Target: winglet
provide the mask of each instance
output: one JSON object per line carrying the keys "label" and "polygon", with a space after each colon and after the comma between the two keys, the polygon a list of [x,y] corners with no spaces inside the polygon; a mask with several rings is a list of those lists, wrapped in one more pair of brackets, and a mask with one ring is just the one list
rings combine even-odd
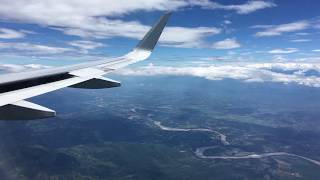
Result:
{"label": "winglet", "polygon": [[157,43],[166,25],[171,14],[171,12],[166,12],[160,19],[148,32],[144,37],[132,51],[122,57],[125,59],[121,63],[115,64],[112,66],[116,69],[141,61],[146,59],[151,55],[152,51]]}
{"label": "winglet", "polygon": [[168,12],[164,14],[160,19],[149,31],[139,43],[136,48],[137,49],[141,50],[152,51],[157,43],[163,30],[167,23],[171,14],[171,12]]}

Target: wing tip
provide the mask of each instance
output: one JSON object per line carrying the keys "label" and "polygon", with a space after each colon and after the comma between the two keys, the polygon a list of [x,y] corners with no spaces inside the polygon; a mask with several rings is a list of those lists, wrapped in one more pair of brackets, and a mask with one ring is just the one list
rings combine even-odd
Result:
{"label": "wing tip", "polygon": [[163,31],[163,30],[167,24],[168,21],[172,13],[171,11],[167,11],[162,15],[157,23],[153,26],[139,43],[136,48],[136,49],[140,49],[148,51],[152,51],[156,45]]}

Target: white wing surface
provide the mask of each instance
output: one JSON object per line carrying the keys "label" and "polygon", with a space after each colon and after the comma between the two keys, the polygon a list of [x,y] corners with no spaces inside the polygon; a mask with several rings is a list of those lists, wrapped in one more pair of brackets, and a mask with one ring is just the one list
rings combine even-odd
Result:
{"label": "white wing surface", "polygon": [[147,59],[150,55],[155,46],[158,41],[163,30],[166,25],[171,13],[165,13],[160,19],[149,31],[139,43],[132,51],[125,55],[117,58],[113,58],[68,66],[45,69],[18,73],[11,73],[0,76],[0,120],[35,119],[46,118],[55,116],[55,111],[24,100],[26,99],[63,88],[68,87],[92,89],[109,88],[120,86],[120,82],[103,77],[102,76],[115,70],[140,61]]}

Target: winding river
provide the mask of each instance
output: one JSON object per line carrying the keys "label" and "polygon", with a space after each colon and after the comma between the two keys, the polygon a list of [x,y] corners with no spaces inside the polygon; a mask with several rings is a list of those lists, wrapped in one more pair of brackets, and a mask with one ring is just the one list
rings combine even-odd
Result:
{"label": "winding river", "polygon": [[[196,149],[195,154],[198,158],[207,159],[256,159],[268,157],[273,156],[287,156],[296,157],[307,161],[316,165],[320,166],[320,161],[318,161],[313,159],[298,155],[284,152],[279,152],[267,153],[257,154],[253,153],[248,155],[238,156],[208,156],[204,154],[205,150],[216,148],[213,146],[208,146],[204,147],[200,147]],[[167,127],[161,124],[161,122],[157,121],[153,121],[156,126],[165,131],[186,132],[206,132],[214,134],[215,136],[210,137],[214,139],[216,135],[217,137],[218,135],[219,139],[223,145],[230,145],[230,144],[227,140],[227,136],[217,131],[211,129],[199,128],[189,129],[177,128]]]}

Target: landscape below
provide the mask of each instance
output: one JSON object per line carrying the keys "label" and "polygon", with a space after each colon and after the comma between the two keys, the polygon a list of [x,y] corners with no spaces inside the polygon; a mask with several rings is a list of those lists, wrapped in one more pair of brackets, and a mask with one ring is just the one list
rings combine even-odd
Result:
{"label": "landscape below", "polygon": [[[293,84],[267,83],[247,83],[234,80],[213,81],[194,77],[167,76],[137,77],[118,76],[113,78],[122,80],[122,87],[102,90],[89,90],[65,89],[34,98],[30,101],[56,109],[59,114],[56,118],[32,121],[0,121],[0,177],[7,179],[142,179],[214,179],[320,179],[320,166],[299,156],[320,162],[320,118],[320,89]],[[293,156],[281,155],[258,158],[229,159],[225,158],[203,158],[207,157],[233,157],[250,156],[280,152],[297,155]],[[201,157],[197,152],[205,147]],[[225,136],[225,142],[221,139]]]}

